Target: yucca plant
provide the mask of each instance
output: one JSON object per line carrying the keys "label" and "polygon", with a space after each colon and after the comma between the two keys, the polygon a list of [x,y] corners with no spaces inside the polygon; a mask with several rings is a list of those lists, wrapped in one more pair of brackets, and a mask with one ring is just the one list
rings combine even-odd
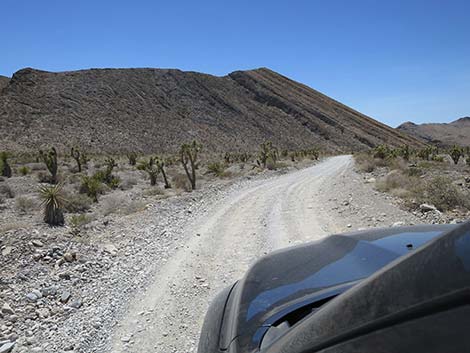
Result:
{"label": "yucca plant", "polygon": [[65,201],[62,190],[62,184],[57,184],[52,186],[44,186],[40,187],[39,191],[40,197],[42,200],[42,204],[44,207],[44,222],[52,226],[60,226],[64,225],[64,221],[63,208]]}

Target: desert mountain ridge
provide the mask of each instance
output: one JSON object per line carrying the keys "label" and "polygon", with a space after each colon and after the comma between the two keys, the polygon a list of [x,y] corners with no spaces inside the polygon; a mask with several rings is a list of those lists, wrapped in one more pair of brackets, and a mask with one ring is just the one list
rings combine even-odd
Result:
{"label": "desert mountain ridge", "polygon": [[267,68],[234,72],[222,77],[173,69],[95,69],[61,72],[50,72],[26,68],[16,72],[11,79],[0,78],[0,120],[1,128],[0,149],[20,150],[41,148],[52,145],[62,148],[78,145],[90,151],[112,153],[132,150],[144,153],[157,152],[175,152],[183,142],[198,138],[208,151],[256,150],[261,142],[271,139],[279,148],[292,149],[319,147],[325,150],[350,152],[369,148],[384,143],[396,146],[404,144],[419,146],[422,142],[354,110],[305,85],[294,81]]}
{"label": "desert mountain ridge", "polygon": [[411,135],[421,140],[426,143],[430,143],[445,147],[449,147],[455,145],[466,146],[470,146],[470,117],[466,116],[458,119],[449,123],[432,123],[416,124],[412,122],[406,122],[397,127],[398,130]]}

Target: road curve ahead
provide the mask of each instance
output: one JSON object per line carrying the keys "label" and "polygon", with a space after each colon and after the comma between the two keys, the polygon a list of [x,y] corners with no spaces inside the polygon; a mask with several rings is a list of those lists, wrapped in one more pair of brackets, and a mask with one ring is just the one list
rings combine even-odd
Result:
{"label": "road curve ahead", "polygon": [[200,328],[208,305],[218,291],[237,280],[258,257],[273,250],[297,243],[318,239],[339,230],[319,200],[318,195],[335,197],[335,185],[353,164],[352,156],[337,156],[325,160],[311,167],[267,180],[254,182],[245,188],[238,190],[215,205],[207,212],[184,230],[188,235],[188,242],[175,253],[155,274],[155,279],[142,296],[132,301],[127,315],[119,325],[112,340],[112,352],[195,352]]}

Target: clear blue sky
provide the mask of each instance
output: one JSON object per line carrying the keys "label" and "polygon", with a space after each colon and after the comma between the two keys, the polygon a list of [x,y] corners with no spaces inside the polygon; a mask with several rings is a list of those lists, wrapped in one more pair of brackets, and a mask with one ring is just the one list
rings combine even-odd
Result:
{"label": "clear blue sky", "polygon": [[393,126],[409,119],[416,122],[449,121],[470,114],[470,0],[437,0],[318,1],[314,0],[256,1],[195,0],[189,1],[109,0],[1,0],[0,59],[0,74],[10,76],[19,68],[30,67],[52,71],[74,70],[95,67],[165,67],[224,75],[234,70],[267,67],[308,85],[362,112]]}

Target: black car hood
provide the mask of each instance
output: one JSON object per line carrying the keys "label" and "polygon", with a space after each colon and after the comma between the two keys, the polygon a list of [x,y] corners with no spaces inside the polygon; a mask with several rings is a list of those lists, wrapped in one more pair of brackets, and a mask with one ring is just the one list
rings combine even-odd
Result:
{"label": "black car hood", "polygon": [[229,298],[223,324],[220,344],[222,349],[228,349],[233,342],[245,352],[256,352],[264,335],[268,328],[296,309],[340,294],[382,268],[393,260],[418,248],[439,235],[454,228],[450,225],[440,226],[434,225],[381,229],[377,229],[343,235],[332,235],[319,241],[271,253],[258,261],[235,286]]}

